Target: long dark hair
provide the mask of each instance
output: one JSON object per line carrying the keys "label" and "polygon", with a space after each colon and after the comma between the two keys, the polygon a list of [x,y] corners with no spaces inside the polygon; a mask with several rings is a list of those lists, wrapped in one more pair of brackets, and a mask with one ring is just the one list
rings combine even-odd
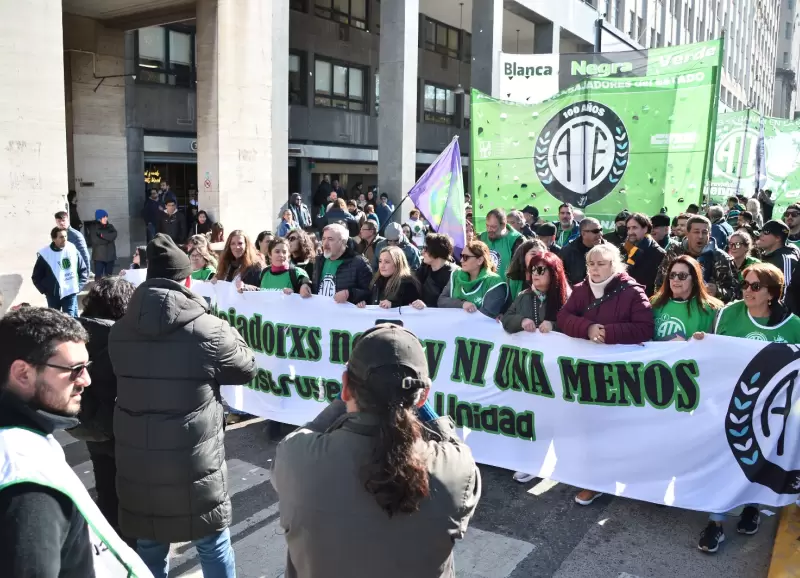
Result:
{"label": "long dark hair", "polygon": [[300,229],[294,229],[287,234],[287,238],[293,235],[297,236],[299,241],[299,248],[300,254],[297,256],[290,253],[290,259],[295,263],[305,263],[313,259],[316,254],[316,250],[314,242],[309,234]]}
{"label": "long dark hair", "polygon": [[545,308],[545,318],[549,320],[555,319],[557,314],[567,301],[568,297],[568,284],[561,259],[551,252],[547,251],[546,252],[535,254],[531,260],[528,272],[531,278],[531,287],[532,285],[533,268],[541,266],[547,267],[550,273],[550,284],[546,293]]}
{"label": "long dark hair", "polygon": [[430,493],[429,475],[425,462],[415,451],[415,443],[422,438],[422,425],[415,413],[414,407],[418,390],[386,386],[387,383],[399,383],[406,377],[416,377],[403,367],[394,366],[388,375],[383,371],[380,379],[370,379],[372,385],[362,382],[348,370],[348,387],[354,394],[359,410],[379,416],[380,432],[372,456],[372,461],[362,469],[365,490],[374,495],[378,505],[391,517],[399,513],[412,513],[418,511],[420,504]]}
{"label": "long dark hair", "polygon": [[701,310],[705,311],[712,310],[716,311],[722,308],[724,304],[721,301],[710,295],[705,286],[703,279],[701,267],[697,260],[688,255],[681,255],[669,263],[662,285],[657,292],[651,299],[651,305],[653,309],[666,305],[673,297],[669,277],[675,265],[682,262],[688,269],[693,282],[692,289],[689,299],[687,301],[687,315],[691,315],[691,302],[696,301]]}
{"label": "long dark hair", "polygon": [[537,239],[530,239],[521,243],[513,255],[506,274],[508,279],[519,281],[525,281],[527,273],[525,263],[525,255],[533,248],[538,246],[542,252],[546,252],[547,248],[541,240]]}
{"label": "long dark hair", "polygon": [[[253,267],[260,267],[260,262],[258,254],[251,241],[243,230],[234,230],[229,235],[227,239],[221,256],[219,262],[216,274],[216,278],[220,280],[227,280],[229,271],[233,265],[236,265],[235,271],[231,271],[232,277],[238,274],[242,277],[247,270]],[[237,265],[237,260],[234,257],[230,247],[232,239],[238,236],[243,237],[245,241],[244,252]]]}

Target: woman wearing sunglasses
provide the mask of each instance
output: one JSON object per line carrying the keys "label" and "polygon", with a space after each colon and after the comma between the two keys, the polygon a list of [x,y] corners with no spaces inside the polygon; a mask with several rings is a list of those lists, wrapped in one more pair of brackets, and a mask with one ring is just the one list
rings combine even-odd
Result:
{"label": "woman wearing sunglasses", "polygon": [[530,264],[532,259],[536,254],[546,252],[547,249],[543,242],[537,239],[533,239],[525,241],[518,246],[512,257],[511,262],[506,272],[507,283],[509,287],[510,299],[513,301],[524,290],[530,288]]}
{"label": "woman wearing sunglasses", "polygon": [[[717,316],[712,330],[713,334],[772,342],[782,342],[792,344],[800,344],[800,318],[790,312],[778,299],[782,294],[784,283],[783,273],[775,266],[765,263],[756,263],[745,269],[742,273],[741,287],[743,298],[724,307]],[[714,553],[725,539],[722,523],[727,513],[711,513],[707,527],[702,532],[698,545],[699,550],[709,553]],[[758,531],[760,524],[759,510],[756,504],[749,504],[742,509],[736,531],[741,534],[752,535]],[[699,332],[694,338],[701,339],[705,336]]]}
{"label": "woman wearing sunglasses", "polygon": [[651,299],[656,328],[654,341],[686,341],[697,332],[706,332],[711,329],[716,312],[722,308],[724,304],[709,294],[702,280],[702,269],[695,259],[687,255],[681,255],[670,263],[662,286]]}
{"label": "woman wearing sunglasses", "polygon": [[749,233],[743,229],[739,229],[733,233],[729,239],[728,250],[734,261],[734,262],[739,283],[743,280],[742,272],[750,266],[761,261],[752,256],[753,243],[753,239]]}
{"label": "woman wearing sunglasses", "polygon": [[461,254],[461,268],[452,272],[450,279],[439,298],[438,303],[438,308],[463,308],[465,312],[472,313],[478,311],[492,318],[496,318],[504,312],[508,306],[508,287],[501,277],[494,272],[495,268],[487,245],[481,241],[474,240],[467,243]]}

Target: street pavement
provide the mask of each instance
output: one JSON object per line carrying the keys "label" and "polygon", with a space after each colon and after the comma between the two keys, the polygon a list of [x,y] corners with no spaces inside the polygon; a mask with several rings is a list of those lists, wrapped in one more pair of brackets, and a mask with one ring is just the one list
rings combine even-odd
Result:
{"label": "street pavement", "polygon": [[[778,516],[768,508],[762,508],[762,528],[755,537],[739,536],[735,530],[736,518],[725,521],[726,540],[716,555],[706,555],[696,550],[697,539],[708,518],[704,514],[604,495],[588,508],[574,503],[575,487],[539,479],[523,485],[514,482],[509,471],[482,465],[483,495],[464,539],[456,544],[455,557],[458,578],[766,578]],[[269,481],[276,443],[269,441],[264,420],[254,420],[229,427],[225,439],[234,518],[231,530],[239,578],[282,578],[285,558],[285,541],[280,529],[277,496]],[[86,446],[60,431],[57,436],[65,451],[68,463],[91,491],[95,486]],[[194,548],[189,544],[174,545],[170,577],[203,577]]]}

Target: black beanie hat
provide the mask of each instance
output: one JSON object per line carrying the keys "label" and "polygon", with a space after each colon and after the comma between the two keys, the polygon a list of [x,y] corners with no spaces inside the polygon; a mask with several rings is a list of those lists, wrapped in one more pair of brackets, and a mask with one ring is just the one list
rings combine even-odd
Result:
{"label": "black beanie hat", "polygon": [[170,236],[158,233],[147,246],[146,251],[148,263],[147,272],[147,279],[160,278],[176,281],[183,281],[191,275],[192,271],[191,262],[187,256],[174,242]]}
{"label": "black beanie hat", "polygon": [[547,237],[551,236],[555,236],[557,231],[555,225],[551,223],[541,223],[536,230],[537,235]]}
{"label": "black beanie hat", "polygon": [[665,214],[660,213],[655,215],[651,218],[651,222],[653,227],[659,227],[670,226],[671,220],[669,216]]}

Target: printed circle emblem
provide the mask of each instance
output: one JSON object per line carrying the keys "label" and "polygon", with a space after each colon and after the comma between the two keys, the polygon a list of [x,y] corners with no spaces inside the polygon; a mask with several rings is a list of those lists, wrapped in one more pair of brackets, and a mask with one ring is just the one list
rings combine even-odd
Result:
{"label": "printed circle emblem", "polygon": [[62,259],[61,264],[61,268],[65,270],[70,269],[71,267],[71,260],[67,257],[66,257]]}
{"label": "printed circle emblem", "polygon": [[583,101],[564,108],[551,118],[541,131],[536,143],[534,158],[535,169],[541,183],[548,192],[559,200],[582,208],[597,202],[612,192],[622,178],[628,166],[630,143],[626,127],[619,116],[606,105],[592,101]]}
{"label": "printed circle emblem", "polygon": [[[733,455],[749,481],[763,485],[778,494],[800,494],[800,464],[786,463],[796,454],[798,433],[795,418],[790,413],[800,370],[800,347],[788,344],[772,343],[762,349],[748,364],[735,386],[725,421],[726,436]],[[766,441],[770,447],[765,455]],[[759,441],[759,437],[764,443],[764,448]]]}

